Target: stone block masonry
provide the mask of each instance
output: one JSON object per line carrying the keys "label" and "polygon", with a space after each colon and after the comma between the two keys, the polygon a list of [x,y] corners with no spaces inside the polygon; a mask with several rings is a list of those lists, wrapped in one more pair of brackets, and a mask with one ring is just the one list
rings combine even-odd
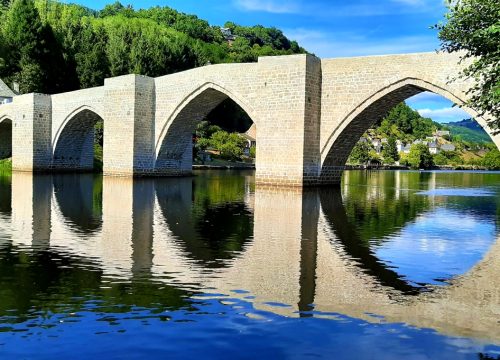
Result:
{"label": "stone block masonry", "polygon": [[104,174],[119,176],[184,176],[192,173],[192,134],[198,122],[224,100],[231,97],[256,123],[257,134],[256,182],[261,185],[296,187],[339,184],[346,160],[359,137],[397,103],[423,91],[430,91],[441,95],[461,106],[489,133],[496,144],[500,147],[500,135],[494,135],[486,123],[492,119],[464,106],[471,82],[452,80],[462,68],[457,54],[421,53],[414,54],[360,57],[322,60],[310,55],[297,55],[259,58],[257,63],[211,65],[157,78],[129,75],[106,79],[104,86],[55,95],[31,94],[15,97],[13,103],[0,106],[0,154],[12,153],[14,171],[83,171],[92,169],[94,129],[95,121],[104,120]]}

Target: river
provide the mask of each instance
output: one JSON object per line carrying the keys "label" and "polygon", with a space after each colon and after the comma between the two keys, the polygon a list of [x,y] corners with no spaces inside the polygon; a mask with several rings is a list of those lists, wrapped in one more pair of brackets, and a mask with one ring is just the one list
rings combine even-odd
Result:
{"label": "river", "polygon": [[55,359],[231,358],[440,359],[500,359],[500,172],[346,171],[341,188],[301,189],[267,188],[256,186],[253,171],[197,171],[193,178],[143,179],[110,178],[91,175],[34,175],[23,173],[0,175],[0,359]]}

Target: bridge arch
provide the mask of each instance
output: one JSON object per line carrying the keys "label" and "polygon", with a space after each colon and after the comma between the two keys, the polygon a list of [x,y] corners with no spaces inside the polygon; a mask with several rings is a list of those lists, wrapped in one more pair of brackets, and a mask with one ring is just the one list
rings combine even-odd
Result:
{"label": "bridge arch", "polygon": [[53,152],[52,169],[63,171],[88,171],[93,169],[94,153],[94,127],[97,122],[104,119],[93,107],[84,105],[78,108],[70,113],[64,120],[55,135],[52,145]]}
{"label": "bridge arch", "polygon": [[256,120],[255,110],[240,97],[233,92],[222,86],[211,82],[206,82],[187,95],[179,104],[168,118],[155,145],[155,173],[163,175],[182,175],[191,173],[192,167],[192,135],[197,124],[205,118],[213,110],[225,100],[229,98],[244,110],[255,124]]}
{"label": "bridge arch", "polygon": [[452,90],[429,81],[413,77],[408,77],[383,87],[367,97],[343,118],[327,140],[326,144],[321,150],[322,165],[320,172],[320,183],[340,183],[341,178],[345,164],[353,148],[364,132],[384,117],[394,107],[399,103],[422,92],[428,91],[440,95],[456,104],[474,118],[485,130],[500,150],[500,138],[494,135],[488,125],[486,119],[473,109],[465,105],[464,99],[455,94]]}

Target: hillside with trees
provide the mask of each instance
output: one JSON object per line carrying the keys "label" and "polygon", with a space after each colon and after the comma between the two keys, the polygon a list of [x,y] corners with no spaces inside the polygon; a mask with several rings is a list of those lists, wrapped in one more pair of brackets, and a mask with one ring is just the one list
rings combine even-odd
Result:
{"label": "hillside with trees", "polygon": [[168,7],[154,7],[147,9],[138,9],[115,2],[98,11],[73,4],[65,4],[51,0],[1,0],[0,15],[0,77],[7,83],[18,82],[21,93],[40,92],[49,94],[102,85],[105,78],[132,73],[155,77],[210,64],[234,62],[254,62],[260,56],[306,53],[297,43],[286,38],[281,30],[262,26],[244,27],[227,21],[223,29],[193,15],[184,14]]}
{"label": "hillside with trees", "polygon": [[446,128],[450,130],[453,135],[453,141],[461,141],[480,144],[482,143],[486,144],[491,143],[491,138],[486,132],[475,120],[471,119],[464,119],[462,121],[444,124]]}
{"label": "hillside with trees", "polygon": [[486,132],[472,118],[455,123],[441,124],[424,117],[404,103],[400,103],[395,107],[377,124],[366,132],[355,146],[348,160],[349,165],[392,165],[396,164],[417,169],[426,169],[438,166],[451,166],[457,168],[473,168],[500,169],[500,153]]}

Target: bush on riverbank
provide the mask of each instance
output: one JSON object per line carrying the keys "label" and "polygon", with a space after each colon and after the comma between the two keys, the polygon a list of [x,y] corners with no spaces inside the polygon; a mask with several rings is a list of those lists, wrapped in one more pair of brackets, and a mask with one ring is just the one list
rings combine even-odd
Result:
{"label": "bush on riverbank", "polygon": [[0,172],[11,172],[12,168],[12,162],[11,158],[7,158],[9,159],[1,159],[0,162]]}

